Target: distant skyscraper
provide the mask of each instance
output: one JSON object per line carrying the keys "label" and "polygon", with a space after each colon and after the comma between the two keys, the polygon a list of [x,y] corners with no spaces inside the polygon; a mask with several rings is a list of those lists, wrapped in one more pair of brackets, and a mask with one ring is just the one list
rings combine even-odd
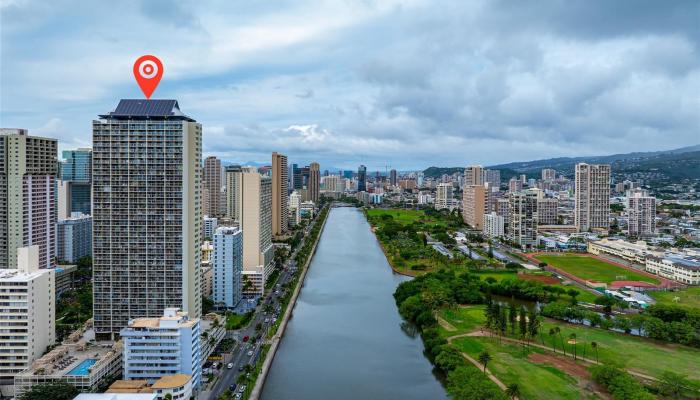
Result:
{"label": "distant skyscraper", "polygon": [[213,156],[209,156],[204,160],[203,179],[203,190],[207,191],[207,199],[208,203],[205,207],[209,216],[216,217],[223,215],[225,212],[220,204],[221,200],[221,161],[217,158]]}
{"label": "distant skyscraper", "polygon": [[272,231],[273,235],[281,235],[287,232],[288,226],[288,171],[287,156],[274,152],[272,154]]}
{"label": "distant skyscraper", "polygon": [[397,171],[394,169],[393,168],[390,172],[390,185],[395,187],[398,183],[397,175]]}
{"label": "distant skyscraper", "polygon": [[61,153],[64,159],[61,163],[61,174],[60,179],[66,181],[73,181],[89,183],[92,181],[92,149],[88,148],[80,148],[75,150],[65,150]]}
{"label": "distant skyscraper", "polygon": [[511,193],[520,191],[523,189],[523,185],[522,181],[514,177],[510,179],[508,184],[509,188],[509,192],[511,192]]}
{"label": "distant skyscraper", "polygon": [[483,229],[484,215],[486,213],[487,203],[487,196],[486,187],[483,185],[473,185],[465,186],[463,192],[463,221],[474,229],[481,230]]}
{"label": "distant skyscraper", "polygon": [[39,268],[49,268],[54,265],[55,251],[57,207],[56,182],[58,171],[57,148],[57,140],[29,135],[26,129],[0,129],[0,268],[17,268],[17,248],[35,245],[39,246]]}
{"label": "distant skyscraper", "polygon": [[358,180],[357,191],[360,192],[365,191],[367,190],[366,183],[366,168],[364,165],[360,165],[358,169]]}
{"label": "distant skyscraper", "polygon": [[656,201],[654,197],[649,196],[644,191],[636,190],[629,194],[627,198],[628,232],[629,236],[640,237],[646,237],[654,235],[655,231]]}
{"label": "distant skyscraper", "polygon": [[214,244],[213,258],[212,262],[214,270],[213,291],[213,299],[215,304],[219,307],[224,307],[230,309],[235,308],[241,299],[242,291],[241,283],[243,264],[243,242],[242,233],[240,229],[236,227],[221,227],[216,230],[213,240]]}
{"label": "distant skyscraper", "polygon": [[546,182],[554,181],[556,178],[556,170],[554,169],[546,168],[541,170],[541,179]]}
{"label": "distant skyscraper", "polygon": [[114,337],[135,317],[157,317],[168,307],[183,308],[193,318],[201,315],[201,185],[202,167],[201,150],[202,134],[201,125],[181,112],[176,100],[121,100],[115,110],[93,121],[93,183],[94,197],[93,226],[94,326],[98,337]]}
{"label": "distant skyscraper", "polygon": [[242,168],[240,165],[231,165],[226,167],[225,168],[226,204],[226,217],[238,221],[241,217],[239,213],[241,209],[239,202],[240,202],[239,194],[240,190],[240,183]]}
{"label": "distant skyscraper", "polygon": [[317,204],[319,202],[320,194],[320,167],[318,163],[312,162],[309,167],[309,182],[308,186],[309,196],[309,200],[310,200]]}
{"label": "distant skyscraper", "polygon": [[484,172],[484,183],[489,183],[490,188],[497,190],[500,188],[501,182],[501,177],[500,170],[496,170],[486,169]]}
{"label": "distant skyscraper", "polygon": [[575,224],[578,230],[583,232],[598,228],[603,229],[609,229],[610,199],[610,165],[597,165],[582,163],[578,163],[575,168]]}
{"label": "distant skyscraper", "polygon": [[473,165],[465,168],[464,181],[464,187],[475,185],[483,186],[484,180],[484,171],[482,165]]}

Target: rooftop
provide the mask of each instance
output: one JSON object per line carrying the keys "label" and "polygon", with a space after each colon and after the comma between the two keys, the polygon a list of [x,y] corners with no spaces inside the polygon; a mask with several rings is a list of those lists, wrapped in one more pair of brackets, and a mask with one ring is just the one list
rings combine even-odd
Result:
{"label": "rooftop", "polygon": [[169,100],[125,99],[121,99],[115,110],[104,115],[99,116],[103,118],[124,119],[163,119],[184,120],[194,122],[194,119],[187,116],[180,110],[177,100]]}
{"label": "rooftop", "polygon": [[184,386],[191,380],[192,376],[187,374],[177,374],[173,375],[167,375],[162,377],[155,382],[152,386],[153,389],[167,389],[180,387]]}

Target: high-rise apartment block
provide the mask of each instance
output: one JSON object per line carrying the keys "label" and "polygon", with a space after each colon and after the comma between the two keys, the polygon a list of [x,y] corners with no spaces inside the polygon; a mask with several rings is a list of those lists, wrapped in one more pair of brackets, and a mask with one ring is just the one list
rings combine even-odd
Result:
{"label": "high-rise apartment block", "polygon": [[464,179],[463,183],[464,187],[476,185],[483,186],[484,180],[484,168],[480,165],[473,165],[465,167]]}
{"label": "high-rise apartment block", "polygon": [[395,187],[398,183],[398,178],[397,171],[394,169],[393,168],[390,172],[390,185]]}
{"label": "high-rise apartment block", "polygon": [[213,241],[214,245],[213,258],[212,262],[214,271],[213,282],[213,299],[216,306],[222,308],[233,309],[240,302],[242,294],[242,286],[241,286],[243,263],[243,235],[240,229],[236,227],[220,227],[215,232]]}
{"label": "high-rise apartment block", "polygon": [[537,194],[530,191],[522,191],[509,194],[508,236],[509,240],[516,243],[523,248],[531,248],[537,246]]}
{"label": "high-rise apartment block", "polygon": [[221,162],[217,157],[209,156],[204,160],[203,175],[203,189],[208,194],[206,195],[207,203],[204,207],[207,211],[207,215],[215,217],[224,215],[225,211],[221,204]]}
{"label": "high-rise apartment block", "polygon": [[581,232],[585,232],[594,229],[603,229],[607,230],[609,228],[610,200],[610,165],[598,165],[592,164],[580,163],[575,166],[575,209],[574,218],[577,229]]}
{"label": "high-rise apartment block", "polygon": [[450,183],[441,183],[437,185],[435,207],[438,210],[445,209],[452,210],[453,206],[453,185]]}
{"label": "high-rise apartment block", "polygon": [[537,200],[538,225],[556,225],[558,222],[558,207],[559,203],[556,198],[541,198]]}
{"label": "high-rise apartment block", "polygon": [[484,214],[487,212],[487,197],[486,186],[482,185],[469,185],[464,187],[463,194],[463,221],[474,229],[481,230],[483,229]]}
{"label": "high-rise apartment block", "polygon": [[497,170],[486,169],[484,172],[484,183],[488,183],[489,187],[492,191],[496,191],[500,188],[501,182],[501,171]]}
{"label": "high-rise apartment block", "polygon": [[320,197],[320,168],[319,163],[313,162],[309,165],[309,173],[308,196],[308,200],[312,201],[316,204],[318,204]]}
{"label": "high-rise apartment block", "polygon": [[273,235],[282,235],[288,231],[288,220],[289,216],[288,203],[288,167],[287,156],[274,152],[272,154],[272,231]]}
{"label": "high-rise apartment block", "polygon": [[199,318],[191,318],[186,312],[182,312],[177,308],[166,308],[162,313],[162,317],[146,318],[137,318],[129,321],[128,326],[122,329],[120,333],[124,343],[123,352],[124,369],[123,374],[125,380],[145,380],[151,384],[164,376],[180,374],[192,375],[194,388],[199,388],[201,383],[202,356],[201,351],[201,331]]}
{"label": "high-rise apartment block", "polygon": [[92,256],[92,216],[74,212],[69,218],[57,221],[57,260],[75,264],[81,257]]}
{"label": "high-rise apartment block", "polygon": [[290,220],[291,224],[295,226],[301,222],[301,206],[302,200],[301,196],[298,192],[294,191],[289,195],[289,210]]}
{"label": "high-rise apartment block", "polygon": [[55,271],[51,269],[39,269],[39,246],[33,245],[16,249],[17,268],[7,269],[0,269],[0,296],[3,300],[0,304],[0,321],[2,321],[3,332],[0,336],[0,385],[12,385],[14,376],[30,366],[32,362],[41,356],[49,346],[55,344]]}
{"label": "high-rise apartment block", "polygon": [[505,221],[504,217],[499,215],[495,212],[490,212],[492,213],[485,214],[483,220],[483,232],[486,237],[492,238],[503,237],[505,233]]}
{"label": "high-rise apartment block", "polygon": [[637,190],[629,194],[627,198],[628,234],[635,237],[643,237],[654,236],[656,229],[655,221],[656,215],[656,201],[655,197],[649,196],[645,193]]}
{"label": "high-rise apartment block", "polygon": [[514,177],[509,180],[508,185],[508,189],[510,193],[512,193],[520,191],[523,189],[523,182],[515,177]]}
{"label": "high-rise apartment block", "polygon": [[98,337],[113,337],[134,318],[159,316],[165,308],[179,307],[195,319],[201,314],[201,223],[202,129],[199,123],[182,113],[176,100],[121,100],[115,110],[93,121],[93,191],[94,195],[93,228],[94,324]]}
{"label": "high-rise apartment block", "polygon": [[240,183],[242,168],[240,165],[233,165],[225,167],[225,173],[226,211],[226,217],[237,221],[241,218],[239,214],[241,208],[239,203],[241,199],[236,196],[240,193]]}
{"label": "high-rise apartment block", "polygon": [[542,181],[549,182],[554,181],[556,178],[556,170],[554,169],[546,168],[541,170],[541,177]]}
{"label": "high-rise apartment block", "polygon": [[39,246],[39,267],[48,268],[53,267],[55,260],[55,227],[57,215],[56,200],[56,181],[58,173],[57,140],[32,136],[24,129],[0,129],[0,268],[17,268],[17,248],[35,245]]}

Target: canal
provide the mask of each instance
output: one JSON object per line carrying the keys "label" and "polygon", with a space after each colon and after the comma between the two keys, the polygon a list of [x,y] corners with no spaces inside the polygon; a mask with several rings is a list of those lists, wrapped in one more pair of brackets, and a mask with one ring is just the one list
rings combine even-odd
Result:
{"label": "canal", "polygon": [[274,360],[262,393],[262,400],[367,399],[401,400],[420,399],[446,399],[445,390],[432,372],[432,367],[423,354],[423,345],[418,335],[412,336],[404,329],[392,296],[396,286],[407,278],[393,273],[386,260],[362,212],[354,208],[333,208],[330,214],[294,311]]}

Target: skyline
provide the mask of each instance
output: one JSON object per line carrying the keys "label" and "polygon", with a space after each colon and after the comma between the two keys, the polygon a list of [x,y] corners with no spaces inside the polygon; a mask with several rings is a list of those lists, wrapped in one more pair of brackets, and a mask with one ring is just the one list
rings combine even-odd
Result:
{"label": "skyline", "polygon": [[121,21],[98,18],[116,11],[108,5],[65,2],[6,1],[2,3],[2,59],[13,61],[1,63],[0,126],[29,129],[31,134],[58,138],[61,150],[90,146],[91,121],[114,107],[119,98],[142,98],[131,72],[132,62],[141,54],[154,54],[162,58],[166,71],[153,99],[178,99],[183,111],[203,123],[203,156],[214,155],[226,162],[269,162],[270,153],[277,150],[299,165],[317,161],[323,166],[355,170],[361,163],[373,170],[385,165],[400,170],[424,169],[440,160],[440,166],[483,165],[557,157],[570,157],[672,149],[696,144],[700,125],[697,110],[700,103],[700,41],[693,17],[698,12],[698,3],[618,2],[587,7],[586,2],[549,2],[523,8],[488,2],[448,2],[437,8],[425,1],[348,4],[337,2],[280,2],[273,5],[232,4],[213,8],[174,2],[130,2],[119,10],[130,21],[130,31],[122,32]]}

